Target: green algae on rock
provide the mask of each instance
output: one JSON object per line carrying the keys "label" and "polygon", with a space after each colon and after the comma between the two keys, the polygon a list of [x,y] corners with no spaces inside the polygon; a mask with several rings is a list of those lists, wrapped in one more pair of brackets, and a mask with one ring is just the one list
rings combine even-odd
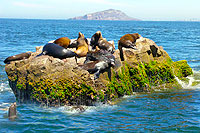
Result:
{"label": "green algae on rock", "polygon": [[[116,66],[107,70],[102,74],[101,74],[99,79],[93,81],[93,75],[81,68],[76,63],[75,58],[69,58],[62,60],[48,56],[47,55],[35,58],[35,55],[41,53],[41,48],[37,48],[35,53],[34,51],[30,58],[24,60],[11,62],[10,64],[6,64],[5,69],[8,76],[9,84],[15,95],[18,102],[34,102],[52,106],[69,105],[94,105],[98,102],[102,102],[104,103],[126,95],[131,95],[135,92],[148,92],[153,91],[157,87],[163,87],[177,85],[177,81],[175,80],[175,76],[181,79],[192,74],[192,70],[189,66],[186,61],[181,61],[173,62],[167,53],[163,48],[158,46],[152,40],[145,38],[136,40],[136,46],[138,50],[123,48],[123,54],[125,61],[120,61],[120,53],[117,49],[114,54],[116,61]],[[77,60],[80,65],[84,62],[85,58],[81,58]]]}

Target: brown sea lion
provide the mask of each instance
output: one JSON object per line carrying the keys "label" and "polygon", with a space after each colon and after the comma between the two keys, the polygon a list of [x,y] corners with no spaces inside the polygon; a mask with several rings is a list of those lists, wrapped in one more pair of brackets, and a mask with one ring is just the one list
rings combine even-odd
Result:
{"label": "brown sea lion", "polygon": [[142,36],[137,33],[132,33],[134,34],[126,34],[120,38],[120,40],[118,42],[118,47],[120,47],[131,48],[136,49],[135,46],[135,44],[136,40],[140,38]]}
{"label": "brown sea lion", "polygon": [[135,44],[136,40],[140,38],[141,36],[141,35],[137,33],[132,33],[134,34],[126,34],[120,38],[120,40],[118,42],[118,48],[120,51],[120,57],[123,62],[124,60],[122,47],[136,49],[136,45]]}
{"label": "brown sea lion", "polygon": [[14,119],[17,117],[16,104],[16,102],[14,103],[9,107],[8,114],[9,119],[13,120]]}
{"label": "brown sea lion", "polygon": [[79,57],[85,57],[87,55],[88,49],[88,41],[87,40],[81,32],[79,32],[79,36],[77,40],[77,46],[75,51],[74,51],[77,55]]}
{"label": "brown sea lion", "polygon": [[31,55],[31,53],[29,52],[25,53],[23,53],[12,56],[7,57],[4,61],[5,64],[7,64],[11,62],[11,61],[15,61],[29,58]]}
{"label": "brown sea lion", "polygon": [[97,31],[92,37],[90,42],[90,46],[91,45],[93,49],[95,49],[97,45],[100,49],[106,50],[112,53],[114,53],[115,47],[113,42],[113,44],[109,43],[106,39],[102,37],[102,33],[99,31]]}
{"label": "brown sea lion", "polygon": [[65,48],[67,48],[70,44],[71,40],[67,37],[62,37],[57,39],[53,42],[56,44]]}

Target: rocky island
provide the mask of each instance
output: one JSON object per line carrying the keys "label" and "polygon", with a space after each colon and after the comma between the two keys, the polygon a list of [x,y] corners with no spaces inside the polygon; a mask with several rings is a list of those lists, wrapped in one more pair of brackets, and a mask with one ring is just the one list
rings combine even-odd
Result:
{"label": "rocky island", "polygon": [[51,56],[45,55],[35,58],[39,54],[42,52],[42,46],[36,48],[36,52],[31,52],[31,56],[27,59],[13,61],[6,65],[5,68],[8,78],[9,84],[15,95],[18,102],[23,103],[30,102],[48,105],[50,106],[71,105],[85,105],[89,106],[94,105],[99,102],[107,103],[112,101],[125,95],[132,95],[136,92],[150,92],[157,89],[168,88],[172,88],[179,86],[175,78],[176,77],[183,79],[187,76],[193,74],[192,70],[185,60],[173,62],[165,50],[161,46],[157,46],[154,41],[147,38],[141,38],[136,40],[136,48],[138,49],[123,48],[124,61],[121,61],[120,56],[120,51],[117,49],[114,54],[115,60],[115,67],[109,69],[102,73],[98,79],[94,80],[94,75],[89,73],[87,70],[81,68],[76,64],[83,64],[85,57],[78,58],[77,63],[75,57],[67,58],[62,60]]}
{"label": "rocky island", "polygon": [[93,13],[85,14],[87,15],[71,18],[69,19],[71,20],[122,20],[141,21],[141,20],[134,18],[130,17],[123,12],[119,10],[110,9],[108,10],[102,11]]}

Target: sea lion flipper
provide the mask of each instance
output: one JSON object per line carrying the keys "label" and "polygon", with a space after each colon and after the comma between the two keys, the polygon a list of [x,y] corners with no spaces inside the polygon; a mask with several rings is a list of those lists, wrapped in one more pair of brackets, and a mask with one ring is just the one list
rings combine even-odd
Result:
{"label": "sea lion flipper", "polygon": [[86,64],[91,61],[87,58],[86,59],[84,62],[84,64]]}
{"label": "sea lion flipper", "polygon": [[43,55],[46,55],[47,53],[48,52],[44,51],[39,54],[40,55],[35,56],[35,58]]}
{"label": "sea lion flipper", "polygon": [[95,72],[94,75],[94,80],[98,79],[100,75],[100,70],[99,70]]}
{"label": "sea lion flipper", "polygon": [[130,48],[137,50],[138,50],[136,47],[136,45],[130,45]]}

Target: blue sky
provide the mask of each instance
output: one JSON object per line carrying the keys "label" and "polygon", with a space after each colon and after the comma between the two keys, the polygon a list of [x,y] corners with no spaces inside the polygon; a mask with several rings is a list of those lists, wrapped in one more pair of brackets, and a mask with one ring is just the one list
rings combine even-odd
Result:
{"label": "blue sky", "polygon": [[34,18],[45,19],[65,19],[77,16],[81,16],[85,14],[108,9],[118,9],[124,12],[128,15],[132,17],[137,18],[144,20],[186,20],[195,19],[200,20],[200,0],[0,0],[0,18],[31,18],[36,19]]}

